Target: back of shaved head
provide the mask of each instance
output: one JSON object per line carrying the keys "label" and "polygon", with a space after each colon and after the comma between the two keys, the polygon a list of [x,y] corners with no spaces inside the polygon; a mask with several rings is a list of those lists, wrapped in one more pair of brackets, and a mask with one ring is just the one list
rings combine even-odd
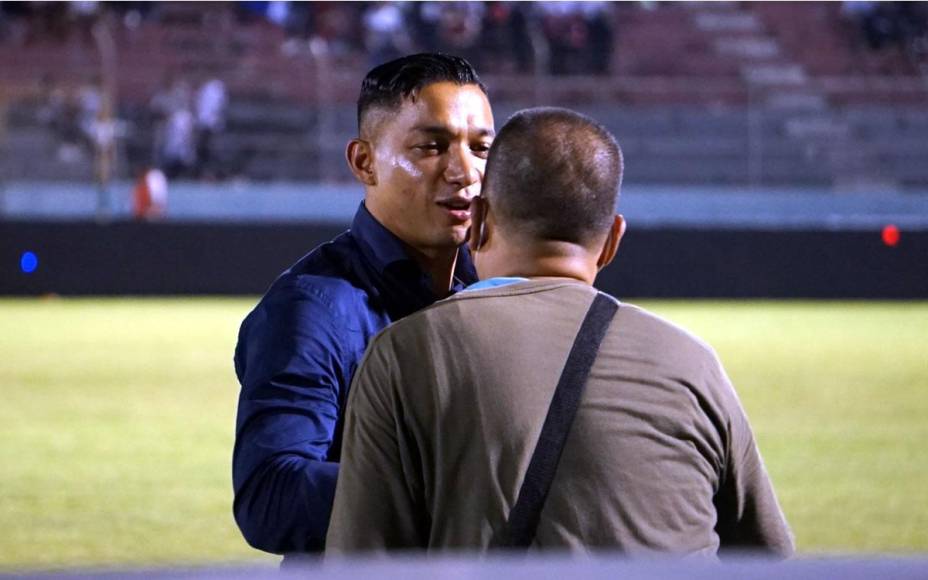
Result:
{"label": "back of shaved head", "polygon": [[586,116],[567,109],[546,107],[522,110],[513,115],[502,128],[492,144],[486,169],[483,191],[502,227],[537,240],[562,241],[588,246],[605,236],[612,224],[618,199],[623,167],[622,153],[614,137],[602,126]]}

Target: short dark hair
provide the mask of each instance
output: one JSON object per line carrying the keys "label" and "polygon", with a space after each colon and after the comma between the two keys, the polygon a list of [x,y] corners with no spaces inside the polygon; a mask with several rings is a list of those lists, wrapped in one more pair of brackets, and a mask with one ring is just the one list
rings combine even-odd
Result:
{"label": "short dark hair", "polygon": [[404,100],[428,85],[439,82],[450,82],[460,85],[472,84],[477,86],[486,94],[487,90],[474,69],[466,60],[460,57],[438,53],[421,53],[406,56],[384,63],[370,70],[363,81],[357,105],[358,129],[362,130],[367,112],[372,109],[378,108],[391,110],[398,108]]}
{"label": "short dark hair", "polygon": [[600,124],[586,116],[564,108],[543,107],[519,111],[508,120],[496,137],[490,151],[486,168],[483,192],[501,222],[536,239],[571,242],[586,246],[603,236],[612,225],[620,190],[623,168],[623,159],[621,149],[612,134]]}

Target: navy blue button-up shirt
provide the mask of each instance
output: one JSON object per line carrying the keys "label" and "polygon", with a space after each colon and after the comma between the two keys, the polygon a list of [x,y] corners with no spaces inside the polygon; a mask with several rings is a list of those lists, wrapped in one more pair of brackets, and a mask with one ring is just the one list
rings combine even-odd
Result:
{"label": "navy blue button-up shirt", "polygon": [[[274,553],[306,552],[322,550],[330,516],[338,470],[345,402],[350,381],[370,339],[390,323],[435,302],[430,278],[407,253],[403,243],[373,217],[362,203],[354,218],[351,229],[309,253],[280,276],[241,325],[234,359],[236,373],[241,384],[233,458],[234,514],[243,535],[252,546]],[[462,246],[456,263],[452,291],[459,291],[477,279],[469,253]]]}

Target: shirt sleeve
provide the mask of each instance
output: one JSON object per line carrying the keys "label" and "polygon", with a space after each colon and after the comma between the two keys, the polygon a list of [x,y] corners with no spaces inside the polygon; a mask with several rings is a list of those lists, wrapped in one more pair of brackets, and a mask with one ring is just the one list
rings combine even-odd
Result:
{"label": "shirt sleeve", "polygon": [[794,552],[794,539],[774,492],[772,484],[762,459],[746,414],[733,388],[720,363],[716,362],[716,379],[720,381],[728,397],[728,416],[726,437],[728,450],[726,461],[715,502],[718,518],[716,529],[720,540],[720,548],[723,553],[751,551],[765,553],[777,557],[790,557]]}
{"label": "shirt sleeve", "polygon": [[426,547],[429,527],[426,512],[422,504],[421,467],[414,459],[418,456],[411,438],[404,433],[402,404],[396,392],[397,379],[392,375],[397,366],[391,355],[389,344],[382,335],[373,341],[353,380],[347,408],[341,468],[326,545],[326,556],[331,554]]}
{"label": "shirt sleeve", "polygon": [[339,466],[329,459],[339,417],[340,400],[350,372],[346,343],[333,312],[323,299],[291,285],[268,295],[242,324],[235,356],[236,371],[242,386],[239,402],[235,446],[233,455],[234,515],[245,539],[255,548],[274,553],[319,551],[323,548]]}

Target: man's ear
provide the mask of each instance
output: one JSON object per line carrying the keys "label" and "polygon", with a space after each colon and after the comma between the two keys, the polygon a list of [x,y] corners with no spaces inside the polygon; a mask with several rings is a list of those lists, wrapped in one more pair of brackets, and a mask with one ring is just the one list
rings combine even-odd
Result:
{"label": "man's ear", "polygon": [[597,266],[599,271],[612,262],[616,254],[622,238],[626,230],[626,222],[621,214],[614,216],[614,220],[606,239],[597,262]]}
{"label": "man's ear", "polygon": [[370,142],[362,139],[357,138],[351,140],[346,147],[346,159],[352,173],[358,181],[367,186],[373,186],[377,185],[376,174],[374,168],[374,163],[372,147]]}
{"label": "man's ear", "polygon": [[485,245],[489,239],[490,233],[487,224],[488,212],[489,206],[487,200],[481,196],[477,196],[471,202],[471,223],[469,239],[469,248],[472,253],[476,252]]}

